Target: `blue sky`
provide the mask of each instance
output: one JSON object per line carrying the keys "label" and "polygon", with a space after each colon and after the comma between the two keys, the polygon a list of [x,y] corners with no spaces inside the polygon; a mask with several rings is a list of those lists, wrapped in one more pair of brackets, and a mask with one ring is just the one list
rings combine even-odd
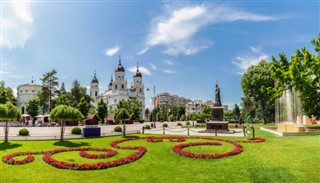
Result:
{"label": "blue sky", "polygon": [[[53,69],[57,69],[60,83],[64,82],[67,88],[71,87],[73,80],[78,79],[82,85],[89,86],[95,70],[101,87],[100,91],[105,91],[118,62],[118,55],[122,56],[122,63],[126,70],[128,84],[132,82],[132,74],[128,70],[134,71],[138,61],[146,88],[156,85],[156,92],[167,92],[188,98],[205,100],[214,100],[214,86],[217,79],[221,90],[222,103],[230,105],[236,103],[240,104],[242,93],[240,83],[242,74],[246,68],[257,63],[262,59],[270,61],[272,57],[284,51],[289,57],[297,49],[305,46],[313,50],[310,40],[316,37],[320,31],[320,3],[316,1],[266,1],[262,2],[254,1],[189,1],[175,2],[159,1],[155,2],[147,1],[39,1],[10,1],[2,0],[1,5],[1,77],[8,86],[15,88],[19,85],[30,82],[33,76],[38,84],[42,74]],[[152,91],[146,91],[147,104],[153,95]]]}

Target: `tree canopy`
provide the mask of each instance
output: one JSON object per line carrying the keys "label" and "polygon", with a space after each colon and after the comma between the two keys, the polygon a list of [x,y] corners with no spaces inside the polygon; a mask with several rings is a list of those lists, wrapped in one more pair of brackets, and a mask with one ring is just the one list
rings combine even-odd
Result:
{"label": "tree canopy", "polygon": [[39,114],[40,102],[40,100],[37,96],[36,98],[30,99],[27,104],[26,109],[27,113],[33,118]]}
{"label": "tree canopy", "polygon": [[107,110],[107,106],[105,102],[104,103],[103,99],[99,99],[101,100],[98,102],[97,114],[99,118],[100,118],[102,122],[104,122],[104,118],[106,117],[108,112]]}
{"label": "tree canopy", "polygon": [[57,71],[53,69],[53,70],[48,72],[44,74],[43,75],[40,79],[42,82],[42,88],[38,95],[38,96],[40,100],[40,106],[42,107],[43,113],[44,113],[49,110],[49,113],[54,107],[54,98],[56,95],[57,88],[55,88],[59,86],[59,84],[57,75]]}
{"label": "tree canopy", "polygon": [[295,54],[290,57],[290,63],[284,53],[279,54],[279,60],[276,60],[273,56],[272,61],[272,72],[275,77],[277,81],[278,96],[280,96],[283,90],[289,89],[293,89],[297,91],[301,101],[304,114],[308,115],[309,117],[314,116],[318,119],[320,119],[320,33],[317,39],[312,39],[311,43],[314,47],[316,54],[313,54],[308,50],[305,47],[301,49],[296,50]]}
{"label": "tree canopy", "polygon": [[127,100],[123,100],[119,101],[118,105],[117,103],[117,108],[118,110],[122,108],[124,108],[130,113],[128,114],[133,116],[135,120],[139,120],[141,115],[142,110],[142,106],[141,102],[137,101],[139,100],[134,99],[131,99]]}
{"label": "tree canopy", "polygon": [[249,67],[242,77],[241,82],[241,86],[243,90],[245,96],[250,97],[258,104],[261,109],[262,117],[265,124],[269,121],[275,119],[271,118],[268,119],[269,113],[274,114],[274,104],[276,93],[275,87],[274,84],[274,78],[271,72],[271,63],[270,63],[263,60],[257,65]]}
{"label": "tree canopy", "polygon": [[16,99],[13,93],[13,90],[9,87],[5,87],[5,83],[4,81],[0,81],[0,104],[4,104],[8,102],[10,102],[14,104],[15,106],[16,102]]}

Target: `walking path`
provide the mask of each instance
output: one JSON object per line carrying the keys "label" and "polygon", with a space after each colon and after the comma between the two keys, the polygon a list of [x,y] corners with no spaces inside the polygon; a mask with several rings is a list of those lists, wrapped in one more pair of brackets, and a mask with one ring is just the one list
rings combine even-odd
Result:
{"label": "walking path", "polygon": [[[9,127],[9,140],[51,140],[60,138],[60,127]],[[177,126],[177,122],[167,122],[169,128],[165,128],[165,135],[188,135],[188,128],[181,128],[181,126]],[[150,121],[143,124],[132,124],[126,125],[126,130],[127,134],[133,134],[142,133],[142,127],[146,125],[151,125]],[[101,125],[101,136],[110,136],[121,135],[122,133],[113,131],[115,126],[123,126],[121,125]],[[204,128],[189,128],[189,135],[196,136],[215,136],[215,133],[202,133],[198,132],[205,129]],[[156,128],[149,129],[144,131],[145,134],[163,134],[162,123],[156,122]],[[66,126],[64,135],[65,139],[85,138],[81,135],[75,135],[71,134],[71,131],[74,126]],[[226,136],[243,137],[242,130],[235,133],[217,133],[217,136]],[[30,133],[30,136],[24,137],[17,135],[22,128],[28,129]],[[0,127],[0,140],[4,140],[4,127]],[[81,128],[84,128],[84,126],[77,126]]]}

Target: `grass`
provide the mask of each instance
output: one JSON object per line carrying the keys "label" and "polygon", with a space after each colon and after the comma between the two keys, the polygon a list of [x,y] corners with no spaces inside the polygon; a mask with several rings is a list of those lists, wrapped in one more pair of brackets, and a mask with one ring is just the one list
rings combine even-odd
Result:
{"label": "grass", "polygon": [[[265,183],[270,182],[309,182],[311,183],[319,181],[320,153],[320,136],[281,137],[262,131],[256,125],[256,137],[265,137],[267,141],[262,143],[241,143],[243,146],[243,152],[237,155],[225,158],[208,160],[204,159],[192,159],[177,155],[171,151],[172,146],[180,143],[167,141],[154,143],[150,143],[145,140],[136,140],[122,143],[119,145],[146,146],[148,151],[141,159],[131,163],[117,167],[101,170],[81,171],[63,170],[55,168],[42,161],[42,155],[36,155],[34,162],[23,165],[10,165],[0,162],[0,183],[23,182],[123,182],[261,182]],[[109,145],[112,141],[122,139],[119,135],[118,137],[110,137],[90,139],[81,139],[62,142],[52,141],[12,141],[8,144],[0,143],[0,155],[1,157],[10,153],[20,151],[31,151],[48,150],[57,148],[90,146],[91,147],[106,147],[112,149]],[[102,160],[83,159],[76,150],[75,152],[65,152],[52,155],[56,159],[70,162],[87,163],[94,163]],[[227,151],[233,149],[232,145],[227,144],[222,146],[195,146],[183,149],[197,153],[218,153]],[[118,153],[116,156],[107,158],[111,160],[126,156],[131,154],[136,151],[115,149]],[[185,143],[192,141],[196,142],[205,140],[188,139]],[[244,139],[228,137],[224,139]]]}

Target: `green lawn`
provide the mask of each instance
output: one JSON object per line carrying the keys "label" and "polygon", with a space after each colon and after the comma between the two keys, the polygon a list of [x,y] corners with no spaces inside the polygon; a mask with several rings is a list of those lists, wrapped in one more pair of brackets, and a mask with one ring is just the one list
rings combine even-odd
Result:
{"label": "green lawn", "polygon": [[[47,164],[42,160],[42,155],[35,155],[35,160],[31,163],[20,165],[10,165],[0,162],[0,183],[21,182],[238,182],[307,182],[311,183],[320,181],[319,177],[320,171],[320,136],[290,137],[279,137],[266,132],[261,131],[256,127],[256,136],[265,138],[267,142],[257,143],[241,143],[243,146],[243,152],[237,155],[227,157],[218,159],[193,159],[180,156],[172,152],[171,148],[180,143],[207,141],[198,139],[189,139],[185,142],[170,142],[167,140],[152,143],[148,142],[144,139],[124,142],[118,145],[123,146],[129,145],[134,146],[145,146],[147,150],[146,154],[141,158],[134,162],[116,167],[100,170],[79,171],[58,169]],[[118,154],[105,160],[112,160],[132,154],[137,150],[122,150],[109,147],[112,141],[121,139],[121,137],[108,137],[103,138],[72,140],[61,143],[56,141],[12,141],[8,144],[0,143],[0,153],[1,157],[13,152],[24,151],[35,151],[46,150],[69,147],[105,147],[116,150]],[[82,163],[95,163],[103,160],[86,159],[81,157],[78,151],[57,153],[51,157],[63,161]],[[231,150],[235,147],[227,143],[221,143],[224,145],[218,146],[194,146],[183,149],[197,153],[221,153]],[[243,139],[245,138],[223,138],[228,140]],[[99,154],[104,152],[88,152]],[[18,156],[16,159],[23,158]]]}

